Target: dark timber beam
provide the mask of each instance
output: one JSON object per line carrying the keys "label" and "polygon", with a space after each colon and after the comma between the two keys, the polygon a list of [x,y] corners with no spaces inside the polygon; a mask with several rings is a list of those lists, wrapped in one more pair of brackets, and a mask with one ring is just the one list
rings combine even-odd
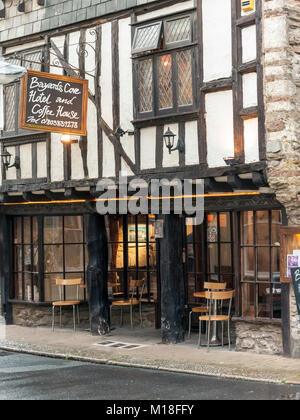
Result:
{"label": "dark timber beam", "polygon": [[184,341],[184,305],[185,301],[184,288],[183,257],[183,228],[182,219],[176,215],[162,215],[164,222],[164,238],[160,240],[160,251],[161,249],[160,262],[161,294],[161,320],[162,342],[166,344],[171,343],[175,344]]}
{"label": "dark timber beam", "polygon": [[108,272],[108,244],[104,216],[95,213],[86,216],[87,222],[87,235],[86,237],[88,253],[87,282],[87,287],[89,307],[91,333],[94,335],[104,335],[110,332],[110,310],[109,305],[107,284]]}

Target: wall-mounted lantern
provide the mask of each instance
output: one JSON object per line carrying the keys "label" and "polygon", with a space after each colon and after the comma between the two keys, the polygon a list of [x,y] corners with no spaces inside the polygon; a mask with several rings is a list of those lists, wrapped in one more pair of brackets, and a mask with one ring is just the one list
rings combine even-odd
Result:
{"label": "wall-mounted lantern", "polygon": [[170,126],[163,136],[165,143],[165,144],[169,151],[169,154],[172,154],[170,153],[177,150],[182,153],[183,153],[185,148],[184,145],[184,143],[180,137],[178,140],[177,145],[174,149],[174,144],[176,135],[170,130]]}
{"label": "wall-mounted lantern", "polygon": [[65,145],[74,144],[75,144],[79,143],[79,139],[71,136],[72,135],[62,135],[60,139],[61,143]]}
{"label": "wall-mounted lantern", "polygon": [[126,134],[130,135],[130,136],[134,135],[134,130],[127,130],[125,131],[120,127],[115,131],[115,135],[122,137]]}
{"label": "wall-mounted lantern", "polygon": [[1,155],[2,163],[6,171],[7,170],[10,168],[15,167],[16,169],[20,169],[20,157],[16,156],[15,155],[15,160],[13,164],[11,164],[11,161],[12,155],[5,149]]}

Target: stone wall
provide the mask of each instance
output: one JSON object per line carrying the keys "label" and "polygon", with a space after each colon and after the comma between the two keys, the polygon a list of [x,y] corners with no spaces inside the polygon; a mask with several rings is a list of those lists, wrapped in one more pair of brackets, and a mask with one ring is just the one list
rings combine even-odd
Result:
{"label": "stone wall", "polygon": [[236,351],[256,353],[263,354],[282,354],[283,350],[282,341],[282,336],[281,325],[274,324],[260,323],[253,321],[252,323],[248,322],[235,322],[236,346]]}
{"label": "stone wall", "polygon": [[[37,305],[31,304],[15,303],[13,306],[13,324],[28,327],[46,327],[50,328],[52,325],[52,307],[48,305]],[[144,304],[142,308],[143,327],[155,328],[155,310],[154,305]],[[80,328],[89,329],[89,313],[87,304],[80,304]],[[73,316],[72,307],[67,308],[63,308],[62,326],[68,328],[73,328]],[[112,318],[111,323],[113,327],[119,327],[120,323],[120,310],[114,309],[112,312]],[[124,326],[130,326],[130,321],[129,308],[125,309],[124,308],[123,321]],[[136,326],[140,325],[138,311],[137,307],[134,311],[134,325]],[[57,307],[55,313],[56,314],[55,321],[56,327],[59,327],[59,310]],[[77,324],[77,317],[76,319],[76,326]]]}
{"label": "stone wall", "polygon": [[[266,130],[266,140],[268,167],[268,179],[270,187],[274,190],[277,198],[285,207],[289,225],[300,225],[300,4],[299,0],[264,0],[264,75]],[[291,356],[300,358],[300,331],[293,290],[290,286],[291,318]]]}

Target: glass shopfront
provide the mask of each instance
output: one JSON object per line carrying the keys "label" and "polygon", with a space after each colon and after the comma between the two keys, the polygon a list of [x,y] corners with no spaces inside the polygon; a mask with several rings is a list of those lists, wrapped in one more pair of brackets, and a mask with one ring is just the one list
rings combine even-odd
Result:
{"label": "glass shopfront", "polygon": [[186,265],[186,300],[189,306],[198,302],[193,293],[203,291],[203,286],[205,281],[227,282],[227,289],[236,289],[235,310],[236,315],[245,318],[259,318],[268,319],[281,318],[280,252],[280,227],[282,223],[281,210],[261,210],[259,211],[224,212],[215,212],[207,213],[203,224],[199,226],[186,226],[186,241],[185,245],[187,258]]}
{"label": "glass shopfront", "polygon": [[[56,285],[56,278],[82,278],[82,283],[86,283],[86,273],[88,258],[85,237],[85,226],[84,215],[67,215],[65,216],[50,216],[14,217],[12,225],[13,241],[12,245],[13,265],[13,279],[11,291],[11,298],[21,301],[36,302],[50,302],[58,299],[58,289]],[[155,218],[151,216],[112,216],[106,219],[107,234],[109,245],[109,268],[108,285],[116,295],[128,296],[129,282],[136,279],[146,279],[145,299],[151,302],[157,301],[157,285],[156,244],[154,234],[154,224]],[[76,287],[65,292],[65,299],[74,299],[76,294]],[[86,301],[86,292],[82,288],[80,299]]]}

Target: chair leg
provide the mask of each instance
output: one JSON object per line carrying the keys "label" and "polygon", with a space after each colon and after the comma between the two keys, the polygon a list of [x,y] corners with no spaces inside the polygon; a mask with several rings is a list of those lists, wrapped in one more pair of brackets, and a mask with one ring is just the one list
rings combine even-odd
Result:
{"label": "chair leg", "polygon": [[190,340],[191,336],[191,324],[192,310],[189,314],[189,330],[188,337]]}
{"label": "chair leg", "polygon": [[142,304],[140,301],[139,306],[140,317],[140,321],[141,329],[143,325],[142,312]]}
{"label": "chair leg", "polygon": [[200,348],[201,344],[201,328],[202,324],[200,319],[199,322],[199,331],[198,344],[198,348]]}
{"label": "chair leg", "polygon": [[60,328],[62,328],[62,308],[60,305]]}
{"label": "chair leg", "polygon": [[55,308],[53,304],[52,309],[52,331],[54,331],[55,321]]}
{"label": "chair leg", "polygon": [[230,331],[230,321],[228,318],[228,337],[229,347],[229,351],[231,351],[231,346]]}
{"label": "chair leg", "polygon": [[134,306],[130,305],[130,314],[131,324],[131,328],[133,328],[133,307]]}
{"label": "chair leg", "polygon": [[78,326],[80,323],[80,316],[79,305],[77,305],[77,312],[78,322]]}
{"label": "chair leg", "polygon": [[73,305],[73,319],[74,329],[74,333],[76,330],[76,316],[75,305]]}
{"label": "chair leg", "polygon": [[122,328],[123,324],[123,309],[121,306],[121,318],[120,325]]}
{"label": "chair leg", "polygon": [[224,321],[221,321],[222,325],[222,349],[224,346]]}
{"label": "chair leg", "polygon": [[210,332],[211,324],[209,319],[208,324],[208,335],[207,344],[208,350],[209,352],[210,337]]}

